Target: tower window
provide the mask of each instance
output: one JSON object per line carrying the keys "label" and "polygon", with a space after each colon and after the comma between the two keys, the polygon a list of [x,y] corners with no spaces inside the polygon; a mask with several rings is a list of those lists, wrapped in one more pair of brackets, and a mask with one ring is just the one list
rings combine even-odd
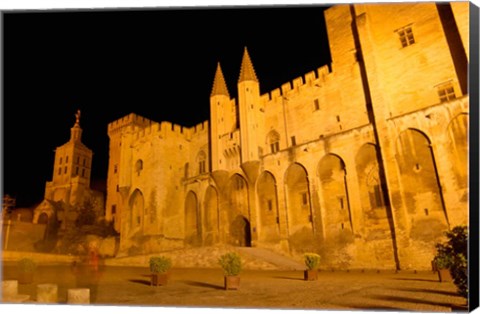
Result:
{"label": "tower window", "polygon": [[270,211],[273,209],[273,203],[271,199],[270,198],[267,202],[269,212]]}
{"label": "tower window", "polygon": [[62,164],[62,157],[60,157],[59,164]]}
{"label": "tower window", "polygon": [[305,192],[303,193],[302,194],[302,205],[307,205],[308,203],[308,196],[306,192]]}
{"label": "tower window", "polygon": [[206,169],[205,164],[206,166],[205,160],[203,160],[199,162],[199,173],[202,174],[200,173],[205,173],[206,171]]}
{"label": "tower window", "polygon": [[116,165],[114,165],[114,173],[116,174],[118,170],[118,166]]}
{"label": "tower window", "polygon": [[68,163],[68,159],[69,159],[67,155],[66,157],[66,161],[64,162]]}
{"label": "tower window", "polygon": [[320,100],[316,99],[314,101],[314,111],[320,110],[320,106],[319,101]]}
{"label": "tower window", "polygon": [[82,177],[85,177],[85,169],[82,169]]}
{"label": "tower window", "polygon": [[67,169],[69,168],[65,167],[64,170],[64,174],[68,173],[67,172]]}
{"label": "tower window", "polygon": [[412,27],[410,26],[406,26],[396,31],[399,37],[402,47],[404,48],[411,45],[415,43],[414,35],[413,34]]}
{"label": "tower window", "polygon": [[279,143],[278,141],[270,144],[271,152],[274,153],[278,152],[279,150]]}
{"label": "tower window", "polygon": [[446,84],[439,85],[437,91],[441,103],[447,102],[456,98],[456,97],[452,83],[448,83]]}
{"label": "tower window", "polygon": [[296,137],[294,136],[291,137],[292,146],[295,146],[296,144]]}
{"label": "tower window", "polygon": [[135,170],[137,173],[137,175],[141,175],[140,174],[143,169],[143,162],[140,158],[139,161],[138,159],[135,165]]}
{"label": "tower window", "polygon": [[87,165],[86,164],[86,158],[84,158],[83,161],[83,166]]}
{"label": "tower window", "polygon": [[75,174],[78,175],[79,173],[79,169],[77,166],[76,169]]}
{"label": "tower window", "polygon": [[340,209],[342,209],[343,211],[344,207],[344,199],[343,197],[339,197],[338,199],[339,201]]}
{"label": "tower window", "polygon": [[80,157],[77,157],[76,162],[76,164],[79,164],[80,162]]}
{"label": "tower window", "polygon": [[274,130],[273,130],[268,134],[267,139],[268,144],[269,142],[271,153],[275,153],[279,151],[279,147],[280,135]]}
{"label": "tower window", "polygon": [[379,185],[375,185],[371,188],[373,188],[373,190],[369,192],[370,204],[372,209],[379,208],[383,206],[384,206],[383,196],[381,186]]}
{"label": "tower window", "polygon": [[206,166],[206,161],[207,157],[206,153],[202,150],[197,155],[196,160],[198,164],[198,174],[201,174],[206,172],[207,171]]}

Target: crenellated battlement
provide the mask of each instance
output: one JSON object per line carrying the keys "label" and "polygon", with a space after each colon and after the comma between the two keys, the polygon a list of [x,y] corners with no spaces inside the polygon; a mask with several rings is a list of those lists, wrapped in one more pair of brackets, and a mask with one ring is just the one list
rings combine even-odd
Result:
{"label": "crenellated battlement", "polygon": [[281,97],[285,97],[288,95],[299,91],[312,86],[320,87],[326,83],[327,76],[331,75],[330,69],[328,65],[324,65],[316,70],[309,72],[303,76],[296,78],[289,82],[282,84],[280,88],[277,88],[261,96],[262,101],[267,102],[271,101],[275,101]]}
{"label": "crenellated battlement", "polygon": [[208,121],[202,122],[192,127],[187,127],[167,121],[162,121],[161,123],[153,122],[149,125],[136,131],[133,136],[134,140],[138,140],[146,137],[153,136],[159,136],[164,139],[172,138],[176,138],[180,137],[186,140],[190,140],[194,137],[198,135],[205,134],[208,130]]}
{"label": "crenellated battlement", "polygon": [[150,125],[155,122],[151,120],[138,115],[134,113],[130,113],[130,114],[112,122],[108,124],[108,133],[110,133],[128,126],[135,125],[143,127]]}
{"label": "crenellated battlement", "polygon": [[177,136],[184,137],[186,140],[190,140],[194,136],[208,131],[208,120],[197,124],[192,127],[187,127],[167,121],[158,122],[145,118],[134,113],[132,113],[108,124],[108,133],[110,134],[120,130],[129,128],[134,134],[134,139],[138,139],[152,135],[161,135],[163,138],[173,136]]}

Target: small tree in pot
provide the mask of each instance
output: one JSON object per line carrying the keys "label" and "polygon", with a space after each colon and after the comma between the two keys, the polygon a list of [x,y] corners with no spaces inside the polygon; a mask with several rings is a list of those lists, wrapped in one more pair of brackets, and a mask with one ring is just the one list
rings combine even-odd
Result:
{"label": "small tree in pot", "polygon": [[225,254],[220,257],[218,261],[222,268],[224,272],[224,284],[226,290],[238,290],[240,283],[240,277],[239,275],[241,271],[242,266],[241,265],[241,258],[238,254],[234,252],[230,252]]}
{"label": "small tree in pot", "polygon": [[[457,288],[458,293],[462,296],[466,298],[468,303],[468,235],[468,227],[464,225],[453,227],[450,231],[444,232],[447,238],[446,242],[436,244],[437,253],[434,259],[434,263],[439,275],[439,281],[453,281]],[[446,268],[446,271],[441,270]]]}
{"label": "small tree in pot", "polygon": [[304,279],[308,281],[313,281],[318,279],[318,268],[321,260],[320,255],[319,255],[315,253],[305,253],[304,256],[304,260],[306,267],[307,265],[307,270],[304,271]]}
{"label": "small tree in pot", "polygon": [[151,285],[157,286],[160,285],[166,285],[169,280],[169,271],[172,266],[172,263],[170,258],[162,256],[155,256],[150,258],[149,265],[150,270],[151,274]]}

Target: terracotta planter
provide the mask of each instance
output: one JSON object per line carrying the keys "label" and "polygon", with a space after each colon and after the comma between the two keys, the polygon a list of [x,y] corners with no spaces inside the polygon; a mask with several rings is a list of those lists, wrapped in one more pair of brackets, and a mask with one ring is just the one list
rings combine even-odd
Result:
{"label": "terracotta planter", "polygon": [[449,269],[442,268],[438,268],[437,271],[440,283],[441,282],[452,282],[453,280],[450,273]]}
{"label": "terracotta planter", "polygon": [[305,270],[304,273],[304,279],[307,281],[314,281],[318,279],[318,270],[314,269],[316,270]]}
{"label": "terracotta planter", "polygon": [[170,274],[168,272],[166,273],[157,273],[151,274],[151,286],[163,286],[168,284],[170,278]]}
{"label": "terracotta planter", "polygon": [[238,290],[238,289],[240,285],[240,276],[224,276],[224,282],[226,291],[227,290]]}

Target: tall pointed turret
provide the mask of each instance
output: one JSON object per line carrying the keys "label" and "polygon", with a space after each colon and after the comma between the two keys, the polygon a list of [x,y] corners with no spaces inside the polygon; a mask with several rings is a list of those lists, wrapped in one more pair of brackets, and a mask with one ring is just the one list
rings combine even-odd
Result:
{"label": "tall pointed turret", "polygon": [[80,123],[80,119],[81,111],[79,110],[78,109],[75,115],[76,119],[76,121],[74,125],[71,129],[71,136],[70,141],[81,142],[82,128],[81,130]]}
{"label": "tall pointed turret", "polygon": [[239,83],[245,81],[253,81],[258,82],[258,80],[252,63],[246,47],[244,49],[244,53],[241,66],[239,81]]}
{"label": "tall pointed turret", "polygon": [[241,163],[243,163],[259,159],[259,148],[263,139],[256,138],[260,135],[259,130],[263,130],[264,118],[262,104],[260,100],[260,85],[255,72],[253,65],[246,47],[245,47],[241,66],[239,80],[237,85],[238,89],[238,111],[240,126],[241,152]]}
{"label": "tall pointed turret", "polygon": [[226,83],[223,73],[221,69],[220,62],[218,62],[216,71],[212,90],[211,95],[211,97],[217,95],[224,95],[230,97]]}

